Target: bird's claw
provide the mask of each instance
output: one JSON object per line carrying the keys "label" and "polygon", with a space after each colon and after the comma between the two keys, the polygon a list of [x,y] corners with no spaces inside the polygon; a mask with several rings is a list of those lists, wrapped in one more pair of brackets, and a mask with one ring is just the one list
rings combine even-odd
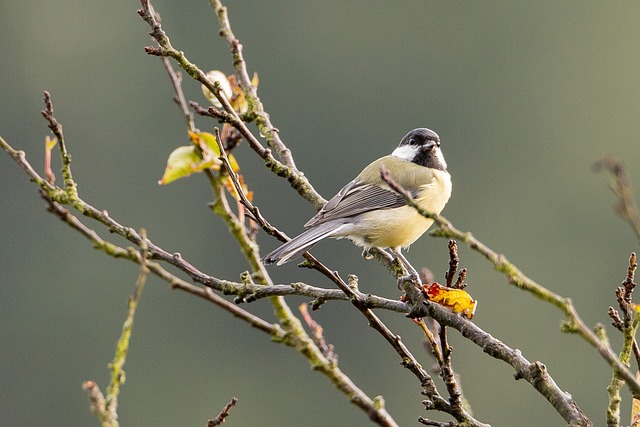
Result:
{"label": "bird's claw", "polygon": [[374,258],[374,257],[370,252],[368,249],[364,249],[362,253],[362,255],[363,259],[368,260],[370,260]]}
{"label": "bird's claw", "polygon": [[421,287],[422,283],[419,277],[416,273],[410,272],[412,273],[406,274],[408,275],[401,276],[397,279],[397,283],[398,289],[402,290],[405,288],[401,285],[406,282],[410,282],[417,286],[417,287]]}

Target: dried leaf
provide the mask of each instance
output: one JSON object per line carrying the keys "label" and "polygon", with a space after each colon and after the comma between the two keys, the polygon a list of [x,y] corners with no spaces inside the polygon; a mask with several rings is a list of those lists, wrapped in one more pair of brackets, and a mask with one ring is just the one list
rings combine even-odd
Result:
{"label": "dried leaf", "polygon": [[[243,193],[244,193],[249,201],[253,201],[253,192],[249,190],[247,186],[244,181],[243,175],[238,174],[238,180]],[[230,178],[225,181],[225,185],[227,190],[236,200],[240,201],[240,197],[236,190],[235,186]]]}
{"label": "dried leaf", "polygon": [[470,295],[464,290],[446,287],[434,282],[432,285],[423,285],[423,294],[431,301],[444,306],[457,313],[461,313],[470,319],[474,317],[477,301],[472,299]]}

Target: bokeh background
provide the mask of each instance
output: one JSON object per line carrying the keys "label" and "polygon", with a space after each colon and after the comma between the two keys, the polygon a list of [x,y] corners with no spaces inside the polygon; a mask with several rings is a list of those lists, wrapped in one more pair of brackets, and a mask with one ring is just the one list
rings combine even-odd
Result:
{"label": "bokeh background", "polygon": [[[439,132],[453,178],[454,194],[443,215],[508,257],[527,274],[559,294],[571,297],[587,324],[608,323],[607,308],[615,302],[613,290],[624,278],[629,253],[640,248],[629,227],[613,214],[607,175],[594,173],[590,165],[606,151],[623,160],[639,189],[640,57],[638,53],[640,5],[630,2],[361,2],[227,1],[232,27],[243,45],[250,70],[260,73],[259,95],[301,168],[323,196],[329,197],[371,160],[389,152],[410,128],[426,126]],[[48,131],[40,114],[43,89],[52,92],[57,117],[63,124],[81,196],[126,225],[146,228],[153,241],[182,255],[200,268],[222,278],[236,279],[247,268],[227,231],[207,207],[212,196],[203,177],[195,176],[164,187],[156,185],[171,150],[187,141],[183,120],[172,100],[172,89],[160,61],[142,52],[151,42],[146,24],[136,15],[137,1],[35,1],[0,3],[0,134],[42,170],[44,138]],[[136,266],[107,257],[45,210],[35,188],[9,157],[0,152],[0,417],[3,425],[96,425],[80,383],[90,378],[107,387],[108,369],[137,274]],[[150,277],[136,319],[119,409],[122,425],[203,425],[234,395],[241,400],[227,421],[230,426],[367,426],[368,420],[292,349],[271,343],[267,337],[222,311]],[[480,302],[474,322],[532,360],[540,360],[598,426],[604,422],[610,371],[589,345],[559,331],[561,312],[509,286],[478,254],[461,247],[462,265],[468,268],[469,292]],[[423,411],[417,380],[400,366],[398,356],[348,303],[329,303],[314,315],[338,354],[341,368],[370,396],[383,395],[388,409],[401,426],[415,425],[418,415],[447,420]],[[487,356],[452,331],[453,362],[476,417],[495,426],[561,426],[565,423],[528,383],[514,381],[510,367]],[[230,56],[208,2],[154,0],[174,45],[204,69],[232,70]],[[314,212],[243,145],[236,153],[255,200],[269,220],[292,236]],[[357,273],[362,290],[398,298],[394,282],[376,262],[363,261],[350,243],[332,241],[319,244],[315,253],[342,274]],[[414,265],[429,266],[441,280],[447,261],[447,240],[424,237],[407,254]],[[400,315],[379,313],[427,367],[433,362],[422,348],[418,329]],[[289,264],[270,270],[278,282],[301,280],[320,286],[333,286],[323,278]],[[188,98],[204,102],[198,85],[184,78]],[[273,320],[267,300],[245,307]],[[268,251],[277,242],[261,233],[259,243]],[[200,129],[212,130],[215,122],[198,119]],[[608,327],[614,347],[619,349],[619,335]],[[629,397],[625,390],[624,416],[630,413]],[[292,297],[295,308],[306,300]],[[90,222],[103,237],[109,234]]]}

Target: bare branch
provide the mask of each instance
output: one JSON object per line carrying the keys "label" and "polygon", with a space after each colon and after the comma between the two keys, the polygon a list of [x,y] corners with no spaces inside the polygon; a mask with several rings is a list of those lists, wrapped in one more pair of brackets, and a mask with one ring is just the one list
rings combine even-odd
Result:
{"label": "bare branch", "polygon": [[593,165],[595,171],[607,170],[611,174],[612,178],[610,186],[612,190],[618,198],[618,202],[614,207],[614,211],[632,227],[639,241],[640,241],[640,212],[634,198],[631,183],[623,164],[618,160],[609,155],[605,155]]}
{"label": "bare branch", "polygon": [[217,426],[223,423],[228,416],[231,409],[237,404],[238,400],[235,396],[225,406],[219,414],[213,419],[208,420],[205,427],[212,427]]}
{"label": "bare branch", "polygon": [[189,109],[182,87],[182,77],[181,73],[174,70],[168,58],[164,56],[160,58],[170,78],[175,94],[174,100],[180,108],[188,128],[193,132],[197,132],[193,114]]}
{"label": "bare branch", "polygon": [[451,239],[448,244],[449,252],[449,267],[445,274],[446,286],[451,287],[456,273],[458,269],[459,263],[459,259],[457,251],[457,245],[455,240]]}
{"label": "bare branch", "polygon": [[[626,277],[623,281],[621,286],[616,289],[615,293],[618,304],[623,314],[623,319],[620,318],[618,313],[613,307],[609,307],[608,315],[613,319],[613,325],[622,333],[623,339],[623,343],[618,358],[626,366],[630,366],[631,355],[632,351],[634,353],[637,363],[640,358],[640,351],[635,337],[640,320],[640,313],[637,312],[632,305],[632,297],[636,284],[634,280],[635,272],[637,268],[636,254],[632,253],[629,259]],[[620,391],[624,383],[623,379],[619,372],[614,371],[611,381],[607,389],[609,397],[609,402],[607,408],[607,426],[618,426],[620,422],[620,406],[621,400]]]}

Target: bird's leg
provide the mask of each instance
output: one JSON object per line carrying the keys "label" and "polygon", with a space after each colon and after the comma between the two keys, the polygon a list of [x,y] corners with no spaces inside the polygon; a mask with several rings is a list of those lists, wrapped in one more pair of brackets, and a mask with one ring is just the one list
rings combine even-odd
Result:
{"label": "bird's leg", "polygon": [[404,256],[399,248],[396,250],[392,249],[393,254],[398,258],[408,274],[406,276],[399,278],[399,282],[406,280],[414,281],[421,285],[420,277],[418,273],[415,269]]}
{"label": "bird's leg", "polygon": [[368,260],[373,259],[373,255],[370,252],[370,248],[364,248],[362,252],[362,255],[363,259]]}

